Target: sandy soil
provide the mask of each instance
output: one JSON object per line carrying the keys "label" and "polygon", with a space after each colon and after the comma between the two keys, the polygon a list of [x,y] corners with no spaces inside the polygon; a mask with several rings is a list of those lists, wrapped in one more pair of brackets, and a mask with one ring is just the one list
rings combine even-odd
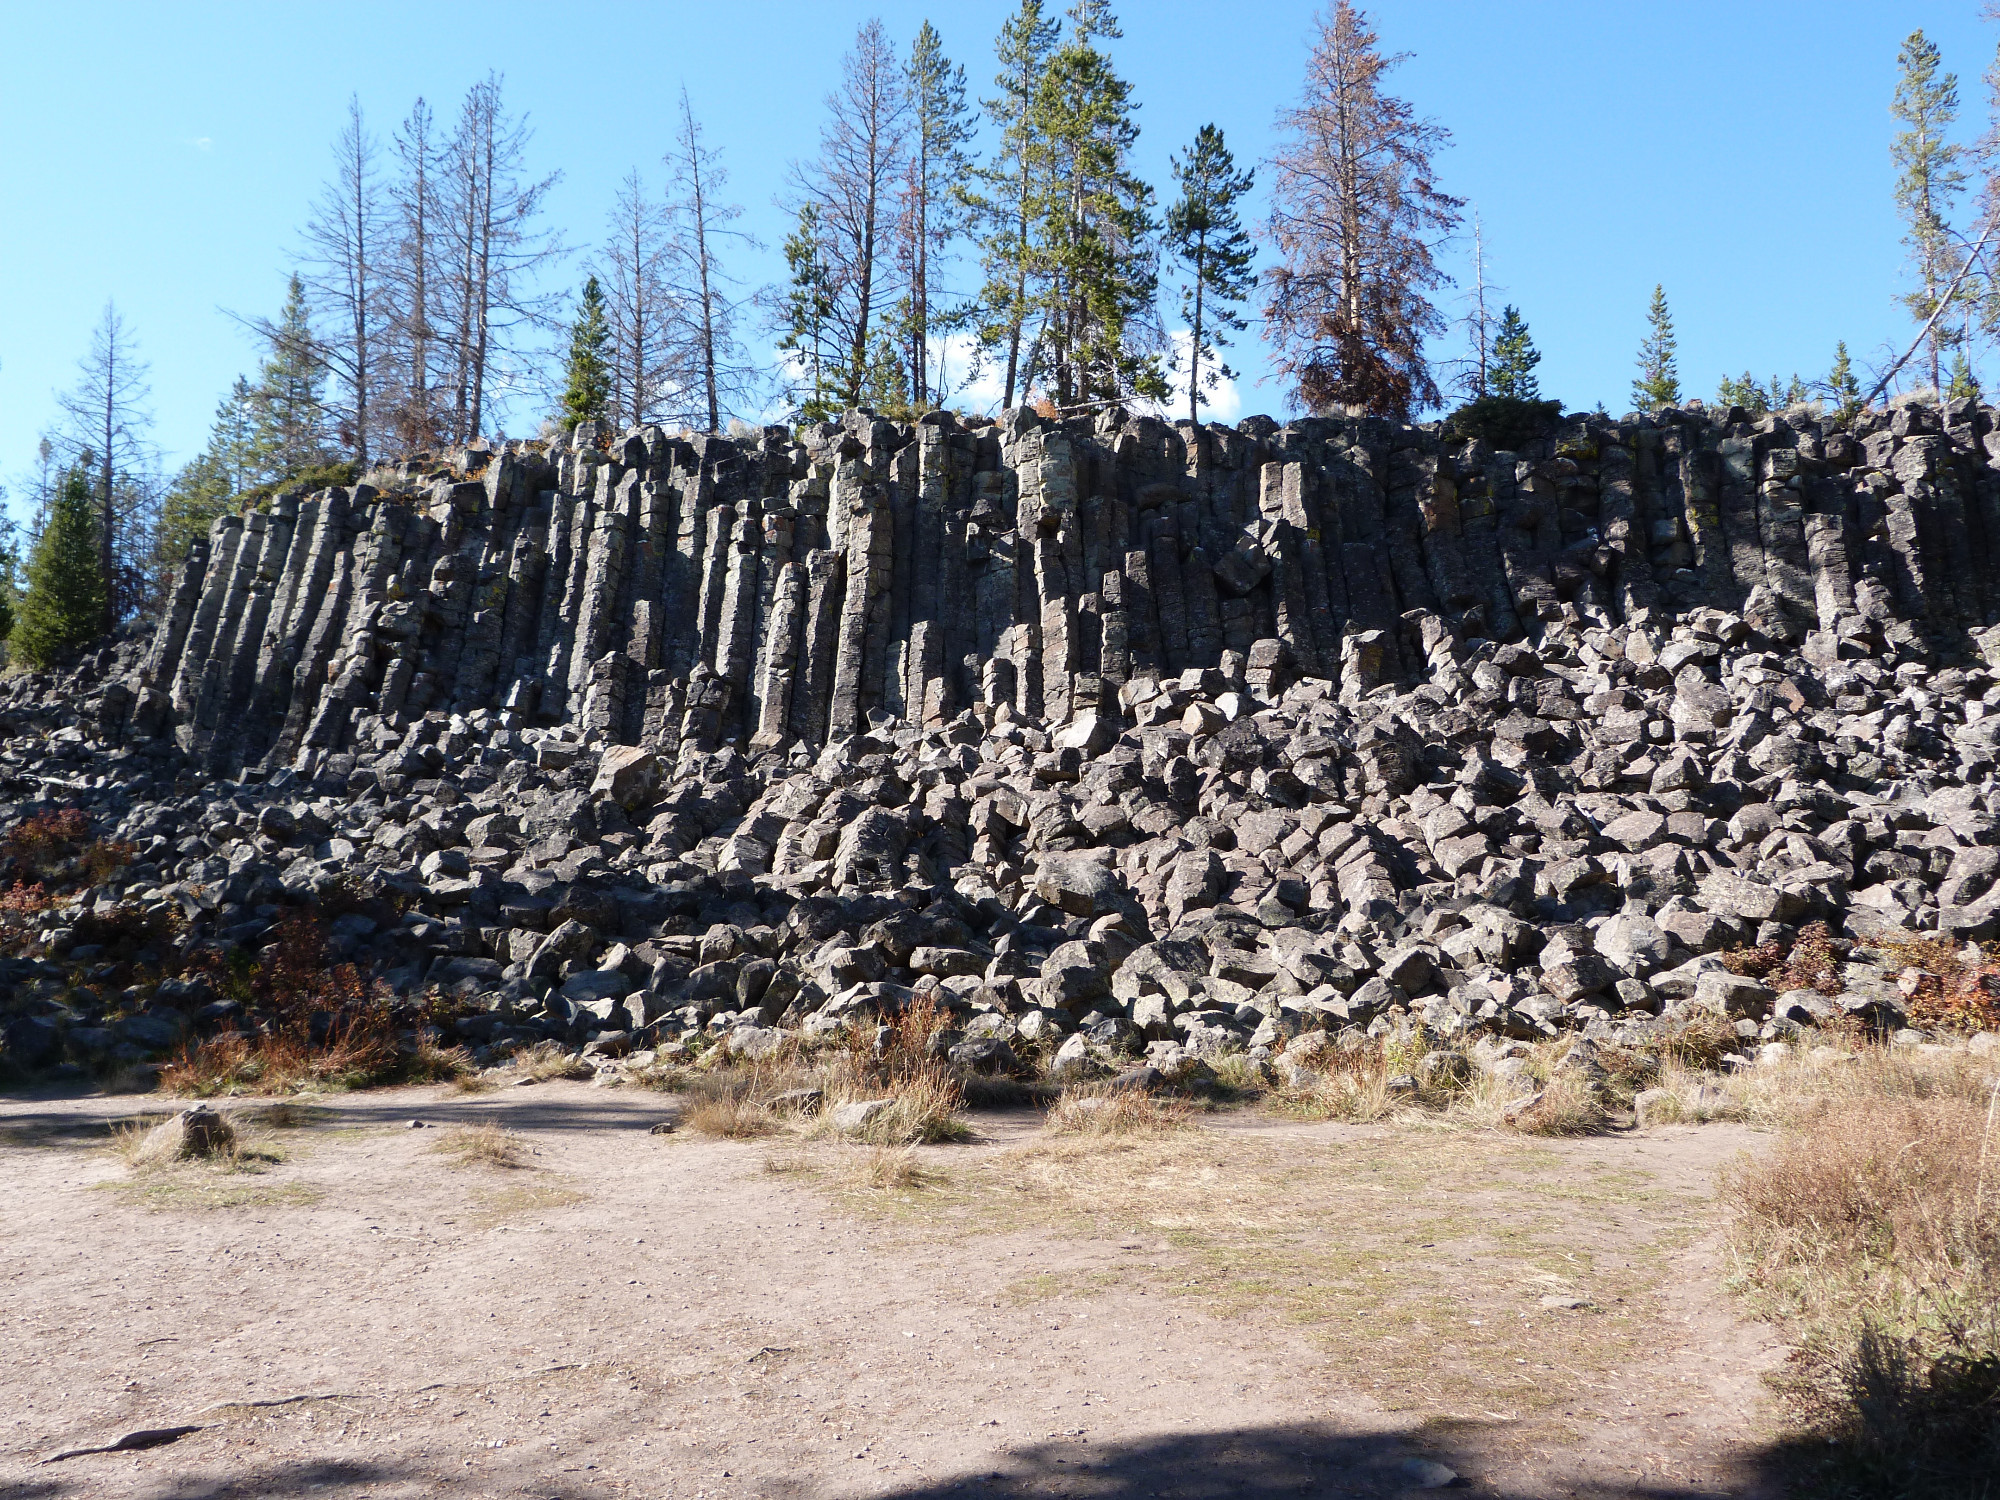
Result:
{"label": "sandy soil", "polygon": [[[1393,1495],[1456,1472],[1455,1492],[1516,1497],[1774,1495],[1761,1375],[1782,1353],[1721,1291],[1708,1196],[1716,1168],[1759,1137],[1725,1125],[1557,1143],[1220,1115],[1165,1141],[1049,1147],[1026,1115],[977,1116],[978,1141],[917,1152],[918,1181],[870,1187],[859,1148],[651,1133],[679,1110],[667,1095],[554,1082],[470,1096],[422,1088],[333,1098],[257,1137],[276,1159],[251,1172],[192,1166],[136,1176],[108,1143],[110,1124],[169,1102],[107,1097],[0,1100],[0,1497],[709,1497]],[[438,1149],[454,1126],[489,1122],[519,1133],[526,1166],[463,1163]],[[159,1447],[44,1461],[143,1429],[198,1428]]]}

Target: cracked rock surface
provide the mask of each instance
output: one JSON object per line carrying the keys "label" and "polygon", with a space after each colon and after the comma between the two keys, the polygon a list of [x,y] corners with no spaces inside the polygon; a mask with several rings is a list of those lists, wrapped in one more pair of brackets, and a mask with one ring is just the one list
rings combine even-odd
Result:
{"label": "cracked rock surface", "polygon": [[[11,677],[0,694],[0,825],[78,812],[119,857],[101,880],[66,867],[45,909],[14,911],[3,1055],[25,1068],[147,1058],[187,1038],[255,1025],[208,982],[144,978],[176,953],[260,954],[301,907],[320,913],[325,957],[403,996],[450,999],[450,1028],[481,1062],[552,1039],[608,1066],[715,1038],[741,1054],[931,1001],[956,1015],[962,1066],[1005,1071],[1045,1048],[1064,1077],[1179,1070],[1230,1051],[1269,1061],[1305,1032],[1428,1035],[1492,1047],[1567,1032],[1622,1043],[1701,1017],[1726,1021],[1744,1050],[1829,1022],[1891,1032],[1930,1024],[1891,944],[1999,936],[2000,487],[1991,410],[1957,402],[1864,415],[1850,431],[1808,414],[1579,418],[1520,455],[1359,417],[1207,429],[1107,413],[1092,421],[892,424],[858,413],[805,434],[680,438],[653,429],[421,459],[215,527],[155,620],[61,674]],[[1719,955],[1756,947],[1783,959],[1805,935],[1817,966],[1771,962],[1753,975]],[[92,938],[126,911],[125,947]],[[38,871],[11,840],[12,882]]]}

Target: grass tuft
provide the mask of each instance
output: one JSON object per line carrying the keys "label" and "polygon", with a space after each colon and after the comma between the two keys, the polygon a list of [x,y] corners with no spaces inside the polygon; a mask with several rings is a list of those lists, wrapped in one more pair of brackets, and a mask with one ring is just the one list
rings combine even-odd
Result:
{"label": "grass tuft", "polygon": [[479,1164],[511,1169],[527,1167],[528,1146],[520,1135],[491,1122],[482,1125],[451,1128],[442,1133],[432,1150],[456,1158],[456,1165],[465,1166]]}
{"label": "grass tuft", "polygon": [[1186,1103],[1166,1101],[1136,1090],[1109,1092],[1100,1087],[1068,1087],[1047,1115],[1043,1129],[1050,1135],[1108,1136],[1141,1136],[1169,1134],[1191,1128],[1193,1111]]}

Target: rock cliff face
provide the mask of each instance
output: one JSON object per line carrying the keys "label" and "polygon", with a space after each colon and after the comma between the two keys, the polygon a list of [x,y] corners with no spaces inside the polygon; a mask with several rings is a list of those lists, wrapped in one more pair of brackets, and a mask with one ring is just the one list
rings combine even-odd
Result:
{"label": "rock cliff face", "polygon": [[1627,624],[1663,629],[1700,607],[1739,614],[1768,641],[1824,666],[1852,656],[1952,661],[2000,617],[2000,448],[1990,410],[1963,402],[1863,417],[1850,431],[1799,413],[1732,422],[1667,411],[1658,419],[1580,418],[1520,455],[1366,417],[1199,427],[1113,413],[1057,425],[1026,411],[970,428],[941,413],[904,427],[857,412],[795,440],[784,427],[737,439],[585,431],[551,451],[517,443],[375,473],[372,484],[281,499],[269,513],[223,519],[188,561],[129,696],[130,730],[142,738],[168,733],[210,769],[342,770],[428,714],[509,713],[509,726],[574,724],[588,740],[693,749],[817,746],[892,718],[933,729],[982,704],[1048,723],[1115,708],[1126,684],[1207,667],[1322,678],[1351,703],[1385,680],[1422,677],[1441,640],[1510,642]]}
{"label": "rock cliff face", "polygon": [[66,674],[0,681],[0,1064],[132,1060],[173,1041],[283,1025],[211,993],[201,976],[286,954],[304,924],[407,1008],[410,1037],[444,1014],[482,1065],[554,1041],[608,1068],[773,1047],[934,1003],[953,1016],[955,1064],[1080,1078],[1140,1065],[1180,1082],[1236,1050],[1281,1080],[1307,1075],[1315,1048],[1391,1038],[1525,1076],[1517,1048],[1570,1031],[1597,1046],[1655,1050],[1696,1024],[1750,1061],[1824,1023],[1886,1032],[2000,1023],[2000,965],[1966,943],[2000,938],[2000,485],[1991,410],[1904,406],[1842,432],[1808,417],[1577,419],[1533,451],[1508,455],[1362,419],[1199,429],[1134,419],[898,427],[869,418],[742,442],[638,432],[615,443],[463,453],[221,523],[189,565],[151,639],[109,643]]}

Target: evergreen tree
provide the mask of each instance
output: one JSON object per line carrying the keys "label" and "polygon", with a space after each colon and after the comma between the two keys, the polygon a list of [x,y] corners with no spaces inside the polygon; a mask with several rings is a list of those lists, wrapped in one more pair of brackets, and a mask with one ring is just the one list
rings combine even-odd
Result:
{"label": "evergreen tree", "polygon": [[1118,76],[1097,41],[1121,35],[1104,0],[1077,0],[1070,10],[1070,38],[1052,54],[1032,98],[1028,115],[1028,152],[1035,182],[1030,202],[1029,303],[1037,320],[1036,342],[1027,377],[1045,369],[1058,408],[1119,400],[1131,394],[1163,400],[1168,391],[1157,350],[1145,348],[1155,293],[1157,274],[1151,189],[1130,170],[1129,155],[1138,135],[1130,84]]}
{"label": "evergreen tree", "polygon": [[256,482],[249,385],[240,375],[227,396],[219,403],[206,447],[180,471],[164,495],[156,544],[156,575],[164,576],[184,560],[191,542],[205,535],[214,519],[237,508],[239,496]]}
{"label": "evergreen tree", "polygon": [[1189,273],[1182,294],[1182,314],[1189,322],[1189,418],[1197,423],[1204,392],[1238,373],[1221,361],[1218,351],[1228,345],[1227,331],[1242,331],[1247,323],[1234,308],[1252,293],[1254,248],[1238,216],[1237,203],[1253,184],[1252,171],[1237,172],[1221,131],[1211,123],[1201,127],[1187,156],[1172,159],[1172,170],[1182,194],[1166,215],[1166,245]]}
{"label": "evergreen tree", "polygon": [[964,227],[966,204],[953,189],[971,170],[967,149],[976,133],[966,98],[965,70],[944,56],[941,36],[926,19],[913,43],[905,71],[911,126],[910,155],[901,204],[897,256],[906,294],[895,313],[900,345],[907,351],[909,404],[914,412],[924,411],[944,399],[941,349],[934,377],[932,352],[938,336],[963,321],[944,308],[943,280],[939,272],[950,247]]}
{"label": "evergreen tree", "polygon": [[1508,304],[1504,308],[1494,339],[1488,374],[1488,385],[1492,394],[1502,398],[1532,401],[1540,400],[1538,380],[1532,372],[1542,357],[1530,337],[1527,325],[1514,305]]}
{"label": "evergreen tree", "polygon": [[135,339],[114,304],[107,303],[84,359],[79,362],[80,383],[59,399],[69,422],[62,436],[66,462],[87,449],[94,455],[94,498],[101,510],[98,537],[100,575],[106,580],[104,630],[139,606],[146,587],[145,566],[152,553],[151,525],[158,498],[157,454],[148,437],[152,417],[145,404],[150,393],[147,364],[139,358]]}
{"label": "evergreen tree", "polygon": [[1944,393],[1947,399],[1977,399],[1980,394],[1979,384],[1964,350],[1960,348],[1955,350],[1948,376],[1948,383]]}
{"label": "evergreen tree", "polygon": [[1648,335],[1642,343],[1638,363],[1641,376],[1632,383],[1632,398],[1636,407],[1643,411],[1650,411],[1659,407],[1677,405],[1681,398],[1677,367],[1677,344],[1673,324],[1662,286],[1657,283],[1648,310]]}
{"label": "evergreen tree", "polygon": [[1726,410],[1732,407],[1741,407],[1751,419],[1763,415],[1772,408],[1767,392],[1747,369],[1738,380],[1725,375],[1719,383],[1715,399],[1716,407]]}
{"label": "evergreen tree", "polygon": [[[1811,400],[1809,388],[1795,371],[1784,389],[1782,401],[1773,401],[1781,409],[1805,404]],[[1774,395],[1776,388],[1774,379]]]}
{"label": "evergreen tree", "polygon": [[305,288],[296,274],[289,280],[287,297],[279,318],[268,335],[269,353],[250,392],[249,407],[253,430],[251,448],[256,466],[267,481],[277,481],[321,467],[329,461],[328,421],[323,399],[327,371],[315,352]]}
{"label": "evergreen tree", "polygon": [[[1919,286],[1902,300],[1920,325],[1937,313],[1963,262],[1949,224],[1950,207],[1965,186],[1965,174],[1959,166],[1961,148],[1945,139],[1960,108],[1956,75],[1941,72],[1940,50],[1918,29],[1907,38],[1898,56],[1900,75],[1891,106],[1892,114],[1905,125],[1892,142],[1892,161],[1897,168],[1896,203],[1907,229],[1904,239]],[[1926,338],[1931,389],[1943,390],[1942,352],[1955,341],[1948,316],[1939,315]]]}
{"label": "evergreen tree", "polygon": [[99,522],[93,505],[88,470],[91,455],[87,453],[67,472],[56,494],[48,523],[38,541],[28,567],[27,588],[11,640],[13,648],[29,666],[40,668],[55,664],[102,633],[108,593],[99,555]]}
{"label": "evergreen tree", "polygon": [[610,371],[607,356],[610,339],[603,292],[594,274],[586,279],[572,325],[560,415],[565,429],[572,429],[580,422],[605,418],[611,389]]}
{"label": "evergreen tree", "polygon": [[1401,420],[1441,399],[1423,347],[1446,324],[1429,296],[1450,280],[1436,263],[1435,249],[1457,225],[1462,202],[1436,188],[1432,157],[1450,135],[1381,88],[1384,75],[1402,58],[1382,54],[1365,18],[1348,0],[1335,0],[1310,53],[1303,99],[1279,118],[1284,139],[1276,155],[1270,233],[1282,259],[1270,275],[1265,334],[1279,350],[1278,366],[1306,405],[1317,412],[1339,405]]}
{"label": "evergreen tree", "polygon": [[1860,409],[1862,392],[1854,372],[1845,341],[1837,341],[1835,360],[1823,389],[1835,407],[1836,415],[1843,421],[1850,420]]}
{"label": "evergreen tree", "polygon": [[789,275],[778,314],[783,332],[777,348],[793,355],[797,376],[790,384],[790,395],[797,422],[826,421],[838,408],[829,378],[829,364],[838,357],[831,343],[833,308],[828,269],[820,234],[818,205],[809,201],[801,205],[795,230],[782,244]]}
{"label": "evergreen tree", "polygon": [[999,135],[997,152],[974,175],[979,191],[962,191],[977,226],[984,281],[978,299],[977,341],[982,352],[997,359],[1004,354],[1003,408],[1012,407],[1025,388],[1021,370],[1029,311],[1028,286],[1031,206],[1037,194],[1037,155],[1032,149],[1032,105],[1061,30],[1057,21],[1043,18],[1041,0],[1020,0],[1019,10],[1004,23],[994,46],[1001,70],[996,77],[997,96],[980,102]]}

